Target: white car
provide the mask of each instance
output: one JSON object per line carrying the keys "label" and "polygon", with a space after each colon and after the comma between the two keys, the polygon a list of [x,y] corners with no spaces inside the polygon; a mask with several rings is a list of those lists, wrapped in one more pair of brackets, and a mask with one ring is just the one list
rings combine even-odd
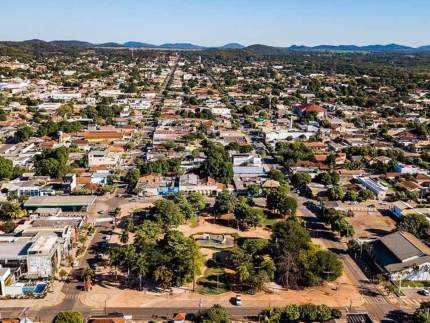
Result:
{"label": "white car", "polygon": [[78,261],[74,261],[72,264],[72,267],[76,267],[80,264],[79,263]]}
{"label": "white car", "polygon": [[236,306],[242,306],[242,300],[241,295],[237,295],[236,298]]}
{"label": "white car", "polygon": [[420,294],[425,296],[429,296],[430,294],[430,292],[428,290],[424,289],[420,291]]}
{"label": "white car", "polygon": [[112,236],[108,235],[103,238],[107,241],[111,239],[111,237]]}
{"label": "white car", "polygon": [[106,211],[102,210],[97,213],[101,214],[105,214],[103,213]]}
{"label": "white car", "polygon": [[388,205],[388,202],[384,201],[380,203],[382,204],[380,205]]}

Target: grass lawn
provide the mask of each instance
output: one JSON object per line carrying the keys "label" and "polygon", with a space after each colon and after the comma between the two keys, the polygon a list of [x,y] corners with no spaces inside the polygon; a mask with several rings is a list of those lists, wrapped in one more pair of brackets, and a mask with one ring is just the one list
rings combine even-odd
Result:
{"label": "grass lawn", "polygon": [[[430,287],[430,281],[402,281],[402,287],[416,287],[421,288]],[[397,281],[395,283],[398,287],[398,281]]]}
{"label": "grass lawn", "polygon": [[196,291],[203,294],[217,295],[225,293],[229,291],[229,288],[224,275],[219,275],[218,282],[219,280],[218,289],[217,286],[217,277],[216,273],[225,273],[225,268],[207,268],[204,273],[204,277],[199,278],[197,281]]}

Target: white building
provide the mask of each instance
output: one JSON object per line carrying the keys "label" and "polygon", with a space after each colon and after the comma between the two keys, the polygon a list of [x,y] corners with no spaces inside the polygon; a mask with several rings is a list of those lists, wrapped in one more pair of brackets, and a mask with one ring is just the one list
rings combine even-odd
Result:
{"label": "white building", "polygon": [[57,109],[62,105],[61,103],[57,103],[45,102],[38,106],[37,108],[39,112],[44,113],[40,110],[46,110],[45,114],[46,113],[51,114],[56,112]]}
{"label": "white building", "polygon": [[231,112],[229,108],[225,107],[212,107],[211,110],[214,115],[230,116],[231,114]]}
{"label": "white building", "polygon": [[375,195],[378,200],[384,200],[386,196],[388,190],[388,186],[383,183],[379,182],[372,178],[368,177],[359,177],[359,182],[368,189],[372,191]]}
{"label": "white building", "polygon": [[120,161],[121,157],[117,154],[113,154],[107,151],[91,151],[88,155],[88,163],[90,167],[93,166],[103,166],[114,167],[118,165]]}
{"label": "white building", "polygon": [[261,157],[252,155],[250,154],[241,154],[237,155],[234,155],[233,158],[233,165],[235,166],[239,166],[247,164],[252,164],[255,166],[261,166],[262,161]]}

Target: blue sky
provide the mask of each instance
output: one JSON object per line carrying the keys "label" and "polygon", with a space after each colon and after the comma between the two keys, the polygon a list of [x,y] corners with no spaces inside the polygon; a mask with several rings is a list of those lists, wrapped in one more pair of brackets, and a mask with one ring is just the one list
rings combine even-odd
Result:
{"label": "blue sky", "polygon": [[430,1],[426,0],[241,0],[115,0],[23,0],[17,1],[5,0],[1,2],[0,40],[24,40],[37,38],[45,40],[74,39],[98,43],[111,41],[122,43],[130,40],[158,44],[170,42],[187,42],[207,46],[217,46],[232,42],[248,45],[257,43],[276,46],[334,44],[353,44],[357,45],[398,43],[413,46],[426,45],[430,44]]}

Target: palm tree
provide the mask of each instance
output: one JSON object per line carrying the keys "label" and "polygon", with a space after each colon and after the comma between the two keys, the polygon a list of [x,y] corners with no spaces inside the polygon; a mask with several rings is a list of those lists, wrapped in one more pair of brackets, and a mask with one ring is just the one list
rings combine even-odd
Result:
{"label": "palm tree", "polygon": [[117,247],[115,247],[110,250],[109,264],[110,264],[111,268],[113,264],[115,268],[115,281],[117,281],[117,268],[120,264],[120,249]]}
{"label": "palm tree", "polygon": [[135,260],[135,261],[134,265],[132,269],[133,273],[139,277],[139,290],[143,289],[142,288],[142,279],[148,272],[149,271],[147,262],[145,258],[146,255],[142,253],[140,253]]}
{"label": "palm tree", "polygon": [[120,242],[123,244],[127,244],[129,240],[129,232],[127,230],[123,230],[121,235],[120,238]]}
{"label": "palm tree", "polygon": [[130,245],[126,245],[119,250],[121,250],[120,259],[120,264],[123,269],[127,272],[127,280],[130,280],[131,272],[131,270],[135,262],[136,257],[136,253],[134,247]]}
{"label": "palm tree", "polygon": [[249,279],[250,278],[250,274],[247,267],[245,265],[241,265],[236,268],[236,272],[238,276],[239,281],[242,282],[243,282]]}
{"label": "palm tree", "polygon": [[131,218],[127,218],[124,223],[124,230],[128,231],[130,231],[128,232],[133,231],[134,227],[133,219]]}

